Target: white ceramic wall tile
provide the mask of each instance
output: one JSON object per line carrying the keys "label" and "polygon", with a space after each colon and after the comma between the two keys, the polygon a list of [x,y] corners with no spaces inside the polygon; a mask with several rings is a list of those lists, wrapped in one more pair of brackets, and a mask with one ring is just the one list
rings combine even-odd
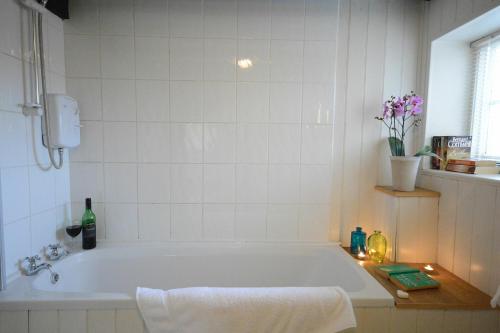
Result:
{"label": "white ceramic wall tile", "polygon": [[197,203],[202,202],[203,174],[203,165],[187,164],[183,165],[181,164],[171,165],[171,176],[172,198],[172,202],[179,203]]}
{"label": "white ceramic wall tile", "polygon": [[172,204],[172,240],[200,240],[202,237],[202,206],[199,204]]}
{"label": "white ceramic wall tile", "polygon": [[56,211],[52,209],[41,213],[31,216],[30,224],[31,238],[31,250],[32,254],[41,253],[44,248],[48,245],[56,243]]}
{"label": "white ceramic wall tile", "polygon": [[135,37],[135,62],[136,78],[141,79],[158,79],[167,80],[169,77],[169,49],[168,38],[152,37]]}
{"label": "white ceramic wall tile", "polygon": [[301,159],[302,163],[306,163],[327,164],[331,162],[332,158],[331,154],[333,142],[332,141],[332,130],[331,126],[321,125],[302,125]]}
{"label": "white ceramic wall tile", "polygon": [[170,166],[162,164],[143,164],[138,166],[138,202],[145,203],[170,203]]}
{"label": "white ceramic wall tile", "polygon": [[202,122],[203,104],[203,85],[201,82],[187,81],[170,81],[171,120],[174,122]]}
{"label": "white ceramic wall tile", "polygon": [[238,1],[238,17],[237,21],[238,27],[238,38],[257,38],[266,39],[270,38],[271,32],[271,23],[270,0],[257,0],[255,1]]}
{"label": "white ceramic wall tile", "polygon": [[302,88],[300,84],[289,83],[271,83],[270,88],[270,122],[287,123],[299,123],[301,120]]}
{"label": "white ceramic wall tile", "polygon": [[48,69],[53,72],[63,75],[65,74],[65,68],[64,45],[64,34],[62,30],[55,27],[49,24],[46,31],[46,37],[48,40]]}
{"label": "white ceramic wall tile", "polygon": [[4,233],[9,236],[5,238],[5,258],[6,272],[7,276],[17,273],[19,269],[18,262],[28,256],[32,255],[31,250],[30,221],[27,217],[26,219],[22,219],[4,226]]}
{"label": "white ceramic wall tile", "polygon": [[19,219],[28,217],[30,213],[30,204],[29,171],[25,166],[21,168],[6,168],[0,170],[0,176],[2,205],[3,223],[9,223]]}
{"label": "white ceramic wall tile", "polygon": [[[86,162],[102,162],[104,158],[103,155],[104,148],[103,129],[103,123],[95,121],[81,121],[80,138],[80,145],[76,148],[71,150],[70,157],[72,161],[79,162],[77,161]],[[116,141],[114,138],[110,138],[108,133],[107,139],[113,142],[108,148],[113,150],[113,153],[116,145]],[[107,145],[111,144],[108,140]],[[107,129],[110,127],[106,126],[104,127]],[[122,144],[118,143],[118,147]]]}
{"label": "white ceramic wall tile", "polygon": [[116,333],[144,333],[144,323],[142,319],[138,309],[118,309],[116,312]]}
{"label": "white ceramic wall tile", "polygon": [[236,125],[232,124],[204,124],[204,162],[209,163],[230,163],[235,161],[236,145]]}
{"label": "white ceramic wall tile", "polygon": [[163,0],[134,0],[134,20],[135,36],[168,36],[169,33],[168,28],[168,2]]}
{"label": "white ceramic wall tile", "polygon": [[205,204],[203,207],[203,238],[209,240],[229,240],[234,239],[234,232],[235,210],[234,205],[228,204]]}
{"label": "white ceramic wall tile", "polygon": [[99,14],[100,20],[100,30],[102,34],[121,34],[132,35],[134,31],[133,1],[133,0],[108,0],[106,1],[101,1]]}
{"label": "white ceramic wall tile", "polygon": [[169,100],[170,102],[169,94],[169,82],[165,81],[149,80],[136,80],[136,95],[138,108],[137,109],[137,121],[168,121],[170,117],[169,114]]}
{"label": "white ceramic wall tile", "polygon": [[88,333],[104,333],[115,332],[115,318],[116,310],[87,310],[88,326]]}
{"label": "white ceramic wall tile", "polygon": [[295,203],[299,202],[299,166],[291,165],[271,165],[269,168],[269,202],[274,203]]}
{"label": "white ceramic wall tile", "polygon": [[246,68],[238,66],[238,81],[265,81],[269,80],[270,68],[270,44],[268,40],[246,40],[240,39],[238,42],[238,60],[244,60],[248,59],[251,61],[252,65]]}
{"label": "white ceramic wall tile", "polygon": [[[454,243],[458,245],[454,247],[454,261],[453,272],[461,278],[470,282],[471,245],[472,225],[474,209],[474,184],[467,182],[459,182],[458,186],[457,199],[456,223],[455,230]],[[442,196],[449,196],[453,194],[447,193]],[[442,253],[439,253],[439,257],[441,257]]]}
{"label": "white ceramic wall tile", "polygon": [[236,77],[236,66],[237,44],[237,40],[233,39],[205,39],[204,44],[204,79],[207,80],[230,81],[234,81]]}
{"label": "white ceramic wall tile", "polygon": [[204,29],[205,37],[212,38],[212,37],[221,38],[232,38],[236,37],[237,25],[237,0],[204,0]]}
{"label": "white ceramic wall tile", "polygon": [[104,136],[103,145],[104,161],[109,162],[135,162],[137,159],[137,132],[136,123],[132,122],[104,122]]}
{"label": "white ceramic wall tile", "polygon": [[300,159],[300,125],[294,125],[274,124],[269,126],[269,159],[270,163],[298,163]]}
{"label": "white ceramic wall tile", "polygon": [[58,332],[58,310],[38,310],[36,311],[29,311],[29,333],[51,333]]}
{"label": "white ceramic wall tile", "polygon": [[106,202],[119,203],[132,203],[137,202],[137,164],[105,164],[104,168],[105,184],[105,198]]}
{"label": "white ceramic wall tile", "polygon": [[205,82],[204,89],[204,109],[203,120],[206,122],[234,122],[236,119],[236,84],[229,82],[217,82]]}
{"label": "white ceramic wall tile", "polygon": [[234,165],[224,165],[220,164],[218,165],[214,164],[210,165],[206,164],[204,167],[203,176],[204,182],[203,186],[204,202],[211,203],[226,203],[235,201],[235,169]]}
{"label": "white ceramic wall tile", "polygon": [[102,105],[101,86],[101,82],[99,79],[71,78],[66,79],[67,91],[68,94],[77,100],[80,111],[80,118],[82,121],[91,120],[102,120]]}
{"label": "white ceramic wall tile", "polygon": [[[170,161],[170,127],[168,123],[137,123],[138,153],[138,161],[144,163],[165,163]],[[129,148],[133,150],[133,147]]]}
{"label": "white ceramic wall tile", "polygon": [[444,332],[471,332],[471,312],[467,311],[453,310],[448,310],[444,312],[444,322],[446,323],[444,326]]}
{"label": "white ceramic wall tile", "polygon": [[471,255],[471,261],[470,282],[484,292],[489,292],[490,284],[490,278],[492,253],[494,237],[493,237],[495,217],[496,191],[495,187],[487,185],[481,185],[477,184],[475,188],[474,213],[473,217],[474,221],[472,230]]}
{"label": "white ceramic wall tile", "polygon": [[329,235],[324,231],[328,230],[330,217],[330,207],[326,205],[321,206],[315,205],[313,206],[301,206],[299,214],[299,239],[309,241],[316,241],[320,240],[327,241]]}
{"label": "white ceramic wall tile", "polygon": [[305,5],[304,0],[279,0],[275,1],[272,1],[272,38],[277,39],[291,39],[300,40],[304,38],[304,23]]}
{"label": "white ceramic wall tile", "polygon": [[29,168],[30,196],[30,211],[32,214],[41,212],[49,209],[55,206],[55,178],[53,170],[47,171],[43,171],[37,166],[33,166]]}
{"label": "white ceramic wall tile", "polygon": [[66,73],[67,77],[96,78],[100,76],[100,42],[98,36],[84,35],[73,35],[67,34],[64,41],[65,45]]}
{"label": "white ceramic wall tile", "polygon": [[331,185],[331,170],[329,166],[306,165],[302,165],[300,172],[300,199],[301,203],[318,204],[322,203],[327,205],[330,201]]}
{"label": "white ceramic wall tile", "polygon": [[197,163],[202,162],[203,138],[203,125],[199,124],[171,124],[171,152],[172,162],[189,163]]}
{"label": "white ceramic wall tile", "polygon": [[241,82],[237,84],[237,118],[239,122],[267,122],[269,118],[269,83],[261,83]]}
{"label": "white ceramic wall tile", "polygon": [[28,311],[2,311],[0,314],[0,332],[19,333],[29,333],[29,329],[28,324],[29,321],[28,316]]}
{"label": "white ceramic wall tile", "polygon": [[400,332],[415,333],[417,325],[417,310],[411,309],[404,310],[402,309],[392,308],[391,312],[390,321],[391,332]]}
{"label": "white ceramic wall tile", "polygon": [[71,20],[64,21],[64,32],[71,34],[88,34],[97,35],[99,32],[99,0],[91,0],[87,1],[83,0],[76,0],[69,3],[69,10],[72,14],[71,15]]}
{"label": "white ceramic wall tile", "polygon": [[235,239],[252,240],[264,240],[266,236],[267,205],[251,204],[240,204],[236,206],[235,229]]}
{"label": "white ceramic wall tile", "polygon": [[133,79],[135,74],[134,67],[134,41],[133,37],[127,36],[102,36],[100,40],[101,62],[101,73],[103,78],[128,79]]}
{"label": "white ceramic wall tile", "polygon": [[336,40],[336,25],[338,21],[337,17],[338,13],[338,1],[324,0],[306,0],[305,33],[305,40]]}
{"label": "white ceramic wall tile", "polygon": [[306,123],[327,124],[331,124],[333,120],[333,102],[334,90],[333,86],[320,84],[304,83],[302,89],[303,89],[302,108],[302,121]]}
{"label": "white ceramic wall tile", "polygon": [[171,0],[169,3],[169,24],[171,37],[202,37],[203,33],[203,15],[202,0]]}
{"label": "white ceramic wall tile", "polygon": [[299,210],[297,206],[287,205],[271,205],[268,207],[267,218],[267,238],[270,240],[298,240],[298,230]]}
{"label": "white ceramic wall tile", "polygon": [[58,316],[59,320],[59,332],[72,333],[87,333],[87,310],[59,310]]}
{"label": "white ceramic wall tile", "polygon": [[265,124],[239,124],[237,128],[237,161],[241,163],[266,163],[268,160],[268,126]]}
{"label": "white ceramic wall tile", "polygon": [[329,42],[315,41],[306,41],[304,44],[304,72],[303,76],[304,82],[316,82],[331,83],[334,76],[335,52],[335,45]]}
{"label": "white ceramic wall tile", "polygon": [[266,203],[268,199],[267,195],[268,191],[268,165],[247,165],[243,164],[241,165],[237,165],[236,170],[236,175],[237,179],[236,184],[237,192],[236,196],[239,203]]}
{"label": "white ceramic wall tile", "polygon": [[166,204],[140,204],[138,209],[139,221],[139,239],[144,240],[166,241],[170,239],[170,205]]}
{"label": "white ceramic wall tile", "polygon": [[1,77],[0,82],[0,110],[11,111],[20,111],[19,104],[23,103],[23,83],[22,64],[20,60],[0,53],[0,73]]}
{"label": "white ceramic wall tile", "polygon": [[102,164],[98,163],[72,163],[70,172],[71,194],[71,198],[73,202],[83,202],[85,198],[90,197],[97,202],[104,202],[104,177]]}
{"label": "white ceramic wall tile", "polygon": [[[175,38],[170,40],[170,80],[201,80],[203,75],[203,39],[181,38]],[[185,3],[190,1],[181,1]]]}
{"label": "white ceramic wall tile", "polygon": [[20,31],[21,23],[21,12],[20,7],[13,1],[4,1],[2,11],[0,14],[0,52],[19,58],[21,58],[21,29]]}
{"label": "white ceramic wall tile", "polygon": [[136,119],[135,83],[131,80],[102,80],[102,88],[103,120],[112,121],[135,121]]}
{"label": "white ceramic wall tile", "polygon": [[130,240],[134,240],[138,239],[137,204],[115,204],[107,203],[105,211],[106,239],[119,241]]}
{"label": "white ceramic wall tile", "polygon": [[28,144],[27,142],[25,120],[23,115],[10,112],[6,112],[0,111],[0,150],[2,153],[0,156],[0,167],[15,166],[19,166],[27,164],[27,148]]}
{"label": "white ceramic wall tile", "polygon": [[273,40],[271,42],[271,53],[270,57],[271,69],[271,81],[283,82],[282,81],[288,82],[291,81],[295,82],[302,80],[303,68],[303,62],[304,46],[302,41],[295,41]]}
{"label": "white ceramic wall tile", "polygon": [[444,315],[444,311],[440,310],[418,310],[417,315],[417,333],[422,333],[426,332],[433,333],[443,332],[444,324],[443,319]]}

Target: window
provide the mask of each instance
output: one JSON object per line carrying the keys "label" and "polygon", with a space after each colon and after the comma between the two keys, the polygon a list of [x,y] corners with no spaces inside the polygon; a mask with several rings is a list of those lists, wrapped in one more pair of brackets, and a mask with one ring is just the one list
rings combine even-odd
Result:
{"label": "window", "polygon": [[472,44],[474,59],[474,85],[473,106],[472,129],[473,142],[472,145],[472,153],[474,157],[500,160],[500,35],[498,32],[496,37],[489,36],[486,41],[479,41]]}

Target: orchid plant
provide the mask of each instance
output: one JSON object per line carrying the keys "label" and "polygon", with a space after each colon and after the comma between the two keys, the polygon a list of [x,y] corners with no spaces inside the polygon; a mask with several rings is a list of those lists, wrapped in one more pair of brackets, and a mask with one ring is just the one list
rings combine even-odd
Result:
{"label": "orchid plant", "polygon": [[[404,141],[407,134],[413,127],[417,127],[421,123],[421,119],[419,116],[422,112],[423,98],[412,92],[401,97],[390,96],[392,97],[383,103],[383,116],[374,118],[383,122],[388,129],[389,133],[388,139],[392,155],[395,156],[405,156],[405,148]],[[431,152],[430,146],[425,146],[416,152],[415,156],[438,156]]]}

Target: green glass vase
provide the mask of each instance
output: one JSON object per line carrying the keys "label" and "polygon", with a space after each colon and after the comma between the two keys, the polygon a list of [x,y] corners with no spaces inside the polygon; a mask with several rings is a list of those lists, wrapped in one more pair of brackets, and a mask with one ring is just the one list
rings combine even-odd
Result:
{"label": "green glass vase", "polygon": [[368,249],[368,253],[371,259],[372,260],[378,263],[383,263],[387,249],[387,241],[385,237],[380,233],[382,232],[376,230],[367,240]]}

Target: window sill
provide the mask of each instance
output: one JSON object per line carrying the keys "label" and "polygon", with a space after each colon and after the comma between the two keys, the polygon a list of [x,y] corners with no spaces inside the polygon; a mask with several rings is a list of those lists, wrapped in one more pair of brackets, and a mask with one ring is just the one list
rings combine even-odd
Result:
{"label": "window sill", "polygon": [[491,185],[500,186],[500,174],[494,175],[483,175],[467,174],[447,171],[441,170],[428,169],[424,169],[420,171],[420,175],[425,175],[443,178],[452,179],[463,181],[473,182],[486,183]]}

